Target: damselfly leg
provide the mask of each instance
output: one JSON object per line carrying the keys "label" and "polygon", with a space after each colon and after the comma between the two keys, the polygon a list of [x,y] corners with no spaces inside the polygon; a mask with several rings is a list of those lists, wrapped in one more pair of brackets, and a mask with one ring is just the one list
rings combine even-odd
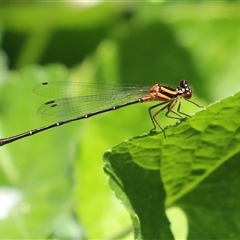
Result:
{"label": "damselfly leg", "polygon": [[[191,116],[181,111],[181,97],[180,99],[176,98],[176,99],[171,100],[168,102],[163,102],[155,105],[149,108],[149,114],[151,119],[154,126],[154,127],[151,131],[155,130],[156,129],[156,125],[161,129],[163,133],[165,138],[166,138],[166,136],[164,128],[161,126],[156,118],[160,115],[160,113],[166,109],[167,109],[167,113],[166,111],[165,116],[169,118],[181,120],[185,120],[184,116],[188,118],[191,117]],[[153,115],[152,110],[163,105],[165,105],[156,112]],[[173,110],[177,103],[178,103],[177,112]],[[199,107],[202,107],[195,103],[191,101],[189,101]],[[172,114],[170,113],[175,114],[175,116],[169,115]]]}

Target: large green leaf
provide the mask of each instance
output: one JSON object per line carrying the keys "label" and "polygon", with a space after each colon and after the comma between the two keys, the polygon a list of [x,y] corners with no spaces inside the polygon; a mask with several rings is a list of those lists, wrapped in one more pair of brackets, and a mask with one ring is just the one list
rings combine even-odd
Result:
{"label": "large green leaf", "polygon": [[[240,178],[239,170],[240,136],[240,108],[239,104],[240,98],[240,92],[232,96],[214,104],[199,112],[187,120],[166,129],[167,138],[165,140],[162,133],[156,134],[150,133],[140,137],[133,138],[118,145],[104,155],[105,171],[108,175],[110,185],[117,197],[123,201],[132,218],[135,236],[138,239],[145,239],[149,238],[162,239],[170,238],[168,222],[164,215],[164,203],[168,206],[176,204],[182,207],[187,213],[189,224],[189,239],[220,239],[236,239],[239,232],[239,191],[238,186]],[[208,225],[214,222],[214,229]],[[203,226],[205,231],[200,231]],[[220,232],[215,230],[221,228]],[[165,200],[165,190],[167,196]]]}

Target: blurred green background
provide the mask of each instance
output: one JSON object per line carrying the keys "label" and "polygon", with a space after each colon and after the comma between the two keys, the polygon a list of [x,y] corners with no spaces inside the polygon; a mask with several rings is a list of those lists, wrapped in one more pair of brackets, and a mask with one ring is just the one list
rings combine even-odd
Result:
{"label": "blurred green background", "polygon": [[[205,105],[235,93],[240,90],[240,14],[240,4],[234,1],[182,3],[174,2],[153,3],[147,2],[117,2],[113,3],[95,2],[67,2],[0,3],[0,137],[6,137],[49,124],[36,115],[37,108],[48,99],[33,95],[32,89],[37,83],[48,81],[76,81],[120,84],[124,83],[150,85],[160,83],[178,86],[179,80],[183,78],[187,79],[194,90],[193,101]],[[108,186],[106,177],[102,169],[102,154],[108,149],[127,138],[147,132],[152,128],[147,109],[151,104],[141,104],[130,107],[47,131],[38,135],[15,142],[0,149],[0,220],[1,238],[46,238],[50,237],[67,238],[109,239],[114,236],[124,236],[124,232],[131,223],[128,214],[123,207],[116,199]],[[184,102],[185,113],[193,113],[200,110]],[[175,123],[161,116],[160,121],[163,126]]]}

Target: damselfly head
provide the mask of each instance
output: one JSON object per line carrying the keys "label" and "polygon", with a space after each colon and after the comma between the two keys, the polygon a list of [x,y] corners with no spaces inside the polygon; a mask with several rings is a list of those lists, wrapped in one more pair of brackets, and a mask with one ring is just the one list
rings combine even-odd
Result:
{"label": "damselfly head", "polygon": [[182,88],[183,94],[182,96],[186,99],[190,99],[192,96],[192,90],[190,86],[189,86],[187,81],[183,79],[180,81],[180,87]]}

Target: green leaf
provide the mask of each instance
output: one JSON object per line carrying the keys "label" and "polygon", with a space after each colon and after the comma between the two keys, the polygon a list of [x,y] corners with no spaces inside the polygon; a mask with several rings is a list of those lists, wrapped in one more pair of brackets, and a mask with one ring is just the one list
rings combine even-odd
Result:
{"label": "green leaf", "polygon": [[[118,145],[104,155],[105,163],[105,171],[109,177],[109,183],[116,196],[122,201],[132,217],[135,238],[139,239],[154,238],[163,239],[167,236],[170,238],[168,221],[164,218],[164,202],[168,207],[177,204],[183,207],[187,214],[189,223],[189,234],[195,238],[212,239],[221,237],[225,239],[236,238],[239,231],[239,212],[235,211],[240,208],[239,195],[238,185],[240,178],[238,163],[240,152],[240,120],[239,116],[240,110],[240,92],[232,96],[214,104],[199,112],[187,120],[166,129],[167,138],[165,140],[162,133],[156,134],[150,133],[140,137],[133,138]],[[220,228],[226,227],[218,233],[210,228],[201,234],[200,226],[207,226],[214,220],[218,221]],[[145,224],[151,222],[153,220],[155,224]],[[228,226],[230,222],[233,226]],[[210,213],[214,212],[214,216]]]}
{"label": "green leaf", "polygon": [[104,157],[107,159],[104,166],[105,171],[109,177],[109,183],[116,195],[123,203],[129,212],[133,223],[134,233],[135,239],[173,239],[168,228],[169,227],[169,223],[165,215],[164,208],[164,204],[165,194],[162,183],[160,180],[159,171],[155,170],[145,169],[139,166],[132,160],[132,156],[126,150],[125,154],[121,148],[119,153],[116,148],[111,152],[107,152]]}

